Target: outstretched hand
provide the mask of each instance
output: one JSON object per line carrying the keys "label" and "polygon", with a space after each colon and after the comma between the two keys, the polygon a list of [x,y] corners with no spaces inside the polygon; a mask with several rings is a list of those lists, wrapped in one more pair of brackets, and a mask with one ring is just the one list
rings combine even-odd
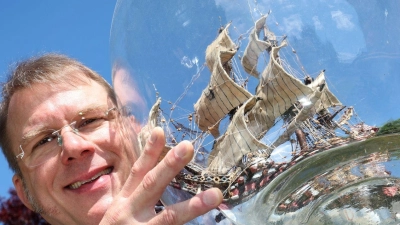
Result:
{"label": "outstretched hand", "polygon": [[190,199],[173,205],[167,206],[160,213],[156,214],[154,208],[155,205],[170,182],[176,175],[192,158],[194,153],[192,144],[187,141],[180,142],[177,146],[170,150],[161,162],[157,164],[157,161],[161,153],[165,143],[164,133],[161,128],[155,128],[146,144],[142,154],[132,167],[130,175],[122,189],[118,195],[113,201],[110,207],[105,214],[100,224],[161,224],[165,225],[174,224],[183,224],[217,207],[222,202],[222,194],[220,190],[215,188],[199,193]]}

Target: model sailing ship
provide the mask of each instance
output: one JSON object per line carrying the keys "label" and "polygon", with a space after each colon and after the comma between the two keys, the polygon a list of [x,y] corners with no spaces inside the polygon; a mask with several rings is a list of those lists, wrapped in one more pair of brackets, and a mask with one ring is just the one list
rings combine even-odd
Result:
{"label": "model sailing ship", "polygon": [[[197,124],[198,129],[189,128],[173,120],[167,120],[162,116],[159,98],[151,110],[148,124],[139,137],[142,144],[153,126],[162,126],[167,129],[167,143],[171,144],[165,147],[165,154],[177,141],[178,132],[194,143],[197,155],[206,154],[206,163],[200,163],[194,159],[185,168],[171,183],[172,186],[194,194],[212,187],[219,187],[223,192],[225,201],[233,205],[250,197],[266,185],[275,177],[304,158],[333,147],[354,141],[367,139],[375,134],[377,128],[361,123],[353,125],[349,122],[355,115],[353,107],[344,107],[327,86],[323,70],[315,79],[308,76],[302,81],[289,73],[278,52],[288,44],[285,37],[280,40],[266,26],[267,15],[263,15],[256,23],[250,34],[249,41],[241,60],[244,70],[259,82],[254,95],[246,89],[246,82],[235,81],[232,60],[239,48],[230,38],[228,32],[229,24],[221,30],[215,41],[209,45],[206,51],[206,63],[211,72],[211,78],[194,107],[194,113],[187,117]],[[271,152],[283,144],[289,142],[293,145],[292,157],[289,161],[277,163],[270,158]],[[283,131],[275,141],[267,144],[263,138],[269,130],[276,126],[278,120],[283,121]],[[201,152],[201,140],[210,135],[215,139],[210,153]],[[259,54],[269,54],[269,63],[261,74],[257,71]],[[220,122],[229,121],[225,132],[221,132]],[[167,122],[173,124],[175,131],[168,130]],[[338,130],[347,135],[337,136]]]}

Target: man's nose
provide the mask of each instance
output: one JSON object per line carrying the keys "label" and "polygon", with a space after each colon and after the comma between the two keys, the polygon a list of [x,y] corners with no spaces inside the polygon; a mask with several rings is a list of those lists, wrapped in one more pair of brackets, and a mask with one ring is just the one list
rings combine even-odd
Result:
{"label": "man's nose", "polygon": [[84,135],[68,127],[68,128],[64,129],[61,134],[62,142],[61,149],[62,147],[61,156],[61,160],[63,164],[68,164],[72,162],[72,161],[76,161],[83,158],[93,154],[93,153],[95,149],[94,144]]}

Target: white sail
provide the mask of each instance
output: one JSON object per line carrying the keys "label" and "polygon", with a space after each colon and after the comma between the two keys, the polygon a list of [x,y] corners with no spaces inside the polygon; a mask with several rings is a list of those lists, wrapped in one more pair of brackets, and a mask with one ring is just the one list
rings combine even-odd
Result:
{"label": "white sail", "polygon": [[[263,16],[256,23],[250,35],[250,41],[241,62],[247,72],[260,79],[254,96],[232,79],[232,59],[237,51],[237,47],[228,35],[228,25],[208,47],[206,53],[206,59],[207,65],[211,72],[210,80],[194,107],[196,113],[189,115],[190,129],[172,119],[169,121],[174,125],[176,132],[165,126],[167,141],[176,144],[180,140],[190,140],[194,144],[196,155],[171,182],[171,186],[190,193],[194,195],[200,192],[213,187],[219,188],[224,193],[224,202],[231,206],[249,199],[277,178],[281,174],[299,161],[332,147],[356,140],[363,140],[374,135],[377,128],[362,124],[351,125],[349,120],[354,114],[352,106],[345,111],[339,121],[335,122],[333,118],[343,110],[344,106],[331,115],[332,107],[342,104],[329,90],[323,71],[312,81],[307,78],[304,83],[285,70],[284,59],[279,57],[279,50],[287,45],[286,38],[278,45],[274,34],[266,28],[265,23],[267,16]],[[150,113],[148,123],[138,135],[142,150],[151,131],[156,125],[167,125],[160,122],[160,100],[157,100]],[[297,139],[298,146],[292,145],[292,158],[284,153],[282,159],[275,157],[270,157],[272,151],[291,138]],[[283,121],[285,130],[272,145],[265,143],[263,138],[270,128],[277,125],[280,117]],[[269,63],[260,75],[256,70],[258,58],[263,51],[269,54]],[[227,125],[224,133],[220,135],[219,126],[221,120]],[[214,136],[213,144],[210,154],[208,149],[210,137],[209,132]],[[336,135],[337,129],[342,129],[350,138]],[[193,118],[201,130],[206,132],[198,132],[197,127],[192,127]],[[165,146],[162,158],[169,151],[170,147]],[[258,39],[264,28],[264,40]]]}
{"label": "white sail", "polygon": [[252,109],[256,103],[256,99],[254,96],[241,106],[235,114],[225,133],[215,141],[213,149],[209,157],[209,161],[208,170],[213,173],[218,174],[226,174],[229,170],[240,162],[243,156],[250,152],[253,152],[259,150],[266,150],[267,156],[272,150],[270,147],[262,143],[251,134],[247,126],[246,112]]}
{"label": "white sail", "polygon": [[301,129],[303,121],[307,120],[308,118],[312,118],[315,114],[319,112],[323,109],[326,109],[330,107],[341,105],[340,101],[330,92],[327,84],[325,80],[325,74],[323,70],[313,81],[312,83],[307,86],[311,87],[314,91],[313,95],[310,97],[310,101],[308,105],[303,105],[300,111],[291,121],[285,128],[285,130],[278,138],[273,144],[272,146],[278,146],[289,140],[291,135],[295,132],[296,129]]}
{"label": "white sail", "polygon": [[195,121],[201,130],[208,131],[215,137],[219,137],[219,132],[218,128],[220,120],[226,116],[230,111],[243,103],[253,95],[232,80],[225,68],[227,67],[226,63],[233,57],[237,50],[237,47],[228,35],[228,25],[219,35],[215,41],[210,45],[208,47],[206,53],[206,59],[208,67],[211,72],[211,78],[208,86],[203,91],[199,99],[194,106],[195,112]]}
{"label": "white sail", "polygon": [[325,81],[325,76],[324,71],[322,71],[309,86],[313,88],[322,82],[326,85],[325,86],[323,90],[321,95],[320,102],[316,103],[316,111],[318,112],[322,110],[323,109],[327,109],[334,106],[338,106],[342,105],[342,104],[333,93],[329,90],[328,86]]}
{"label": "white sail", "polygon": [[[258,78],[259,77],[259,73],[257,70],[258,59],[260,54],[273,46],[276,42],[276,38],[274,34],[268,30],[265,23],[267,18],[268,14],[263,16],[257,21],[256,20],[255,26],[251,32],[249,39],[249,42],[244,52],[243,56],[241,60],[242,65],[245,71],[251,75]],[[259,39],[260,34],[262,29],[264,30],[265,41]]]}
{"label": "white sail", "polygon": [[289,74],[282,66],[278,54],[279,50],[286,45],[286,41],[284,40],[279,47],[272,47],[269,64],[263,72],[256,90],[256,96],[263,100],[258,101],[249,116],[250,122],[249,128],[251,129],[253,134],[258,134],[263,135],[275,124],[275,120],[279,117],[297,101],[303,98],[307,98],[313,93],[313,89],[305,85],[298,79]]}
{"label": "white sail", "polygon": [[303,104],[301,109],[299,113],[293,118],[290,123],[286,125],[285,130],[272,145],[272,146],[276,147],[280,145],[289,140],[291,135],[296,131],[294,130],[301,128],[302,123],[309,118],[313,117],[317,113],[322,101],[321,102],[321,98],[323,94],[327,88],[323,70],[316,79],[309,85],[314,91],[309,100],[308,104]]}

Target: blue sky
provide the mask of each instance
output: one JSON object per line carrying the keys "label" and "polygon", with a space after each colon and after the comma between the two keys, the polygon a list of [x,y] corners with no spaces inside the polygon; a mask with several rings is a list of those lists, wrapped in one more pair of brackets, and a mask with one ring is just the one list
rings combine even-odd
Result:
{"label": "blue sky", "polygon": [[[104,76],[110,82],[111,67],[109,49],[109,40],[111,23],[116,0],[88,0],[82,1],[78,0],[58,1],[47,0],[35,1],[14,1],[0,0],[0,80],[4,81],[9,67],[13,62],[28,58],[33,55],[48,52],[55,52],[65,54],[77,59]],[[0,156],[0,196],[8,196],[8,191],[12,184],[11,178],[12,174],[2,153]]]}
{"label": "blue sky", "polygon": [[[188,85],[199,66],[203,65],[205,48],[214,38],[220,26],[232,21],[230,32],[235,40],[254,25],[253,20],[271,9],[272,12],[268,19],[269,27],[279,35],[287,35],[291,45],[296,51],[308,73],[315,74],[325,68],[330,90],[346,105],[355,106],[357,114],[368,124],[380,126],[389,120],[399,118],[400,106],[398,98],[400,81],[400,45],[398,38],[400,17],[398,13],[400,6],[392,1],[369,0],[367,4],[358,4],[356,0],[316,1],[310,3],[306,1],[236,0],[199,0],[193,1],[171,0],[162,2],[152,1],[136,1],[132,4],[136,11],[132,12],[127,9],[126,16],[135,19],[119,24],[127,36],[118,33],[119,41],[127,40],[128,44],[114,47],[125,54],[125,58],[136,73],[141,75],[137,81],[142,80],[145,85],[139,86],[148,98],[154,101],[155,86],[165,100],[175,101]],[[109,36],[116,0],[56,1],[45,0],[24,2],[0,0],[0,81],[4,81],[5,75],[10,64],[33,55],[46,52],[56,52],[66,54],[79,60],[101,74],[110,82],[111,66]],[[0,196],[7,196],[8,189],[12,186],[11,179],[12,175],[2,154],[0,154]],[[201,85],[197,93],[194,86],[187,93],[189,107],[184,108],[190,110],[205,85]],[[208,83],[208,70],[204,69],[197,83]],[[198,58],[198,65],[188,67],[188,59],[193,60]],[[244,46],[240,47],[239,54],[244,51]]]}

